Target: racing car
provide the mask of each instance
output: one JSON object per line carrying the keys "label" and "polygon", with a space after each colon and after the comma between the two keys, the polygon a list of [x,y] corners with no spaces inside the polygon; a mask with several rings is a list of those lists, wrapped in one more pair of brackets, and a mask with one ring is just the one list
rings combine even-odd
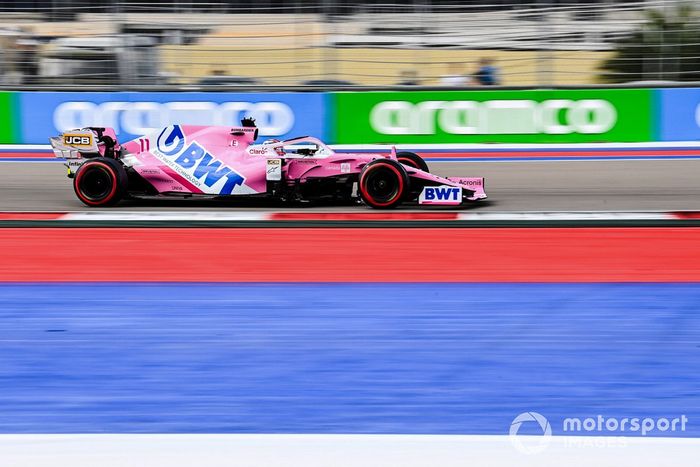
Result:
{"label": "racing car", "polygon": [[425,161],[413,152],[397,152],[394,146],[389,154],[350,153],[336,152],[317,138],[306,136],[281,141],[272,139],[256,145],[258,130],[253,119],[244,117],[240,127],[173,125],[121,144],[112,128],[90,127],[65,132],[49,139],[55,156],[64,160],[77,197],[85,204],[92,207],[110,206],[126,198],[174,197],[252,197],[277,199],[283,202],[311,202],[324,200],[337,204],[361,202],[373,208],[394,208],[405,202],[417,202],[423,205],[455,205],[485,199],[484,177],[441,177],[431,174]]}

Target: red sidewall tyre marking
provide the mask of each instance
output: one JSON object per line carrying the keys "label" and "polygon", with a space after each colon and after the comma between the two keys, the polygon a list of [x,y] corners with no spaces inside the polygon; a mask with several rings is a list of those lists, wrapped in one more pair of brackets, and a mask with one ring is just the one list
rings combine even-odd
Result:
{"label": "red sidewall tyre marking", "polygon": [[[373,205],[380,207],[384,207],[390,205],[398,199],[402,197],[404,189],[404,184],[402,175],[398,169],[392,165],[388,164],[381,163],[373,166],[363,173],[360,182],[360,188],[363,195],[367,198],[372,200]],[[372,196],[370,196],[365,187],[365,183],[364,182],[367,175],[369,173],[377,167],[384,167],[388,168],[394,172],[397,176],[399,183],[399,187],[395,196],[387,202],[381,203],[375,201]]]}
{"label": "red sidewall tyre marking", "polygon": [[110,202],[116,193],[118,184],[117,175],[113,169],[113,168],[106,164],[99,162],[87,162],[92,166],[96,166],[98,165],[109,173],[112,179],[112,187],[110,192],[107,197],[97,202],[84,196],[80,187],[80,182],[85,171],[85,167],[82,168],[77,175],[75,184],[77,188],[76,192],[81,201],[91,206],[99,206]]}

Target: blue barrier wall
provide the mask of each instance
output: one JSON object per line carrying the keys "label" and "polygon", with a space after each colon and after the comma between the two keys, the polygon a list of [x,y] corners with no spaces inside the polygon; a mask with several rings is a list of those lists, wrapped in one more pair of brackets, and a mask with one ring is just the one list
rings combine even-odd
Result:
{"label": "blue barrier wall", "polygon": [[[334,144],[331,125],[348,125],[362,117],[357,115],[337,115],[333,93],[254,93],[156,92],[19,92],[14,94],[11,105],[2,111],[15,128],[9,135],[0,135],[1,142],[28,144],[46,144],[48,137],[69,129],[87,126],[113,126],[122,141],[143,135],[151,129],[163,127],[174,123],[237,125],[242,116],[250,115],[257,119],[263,137],[286,138],[303,135],[314,135]],[[654,105],[650,116],[653,141],[687,141],[700,140],[700,119],[697,114],[700,103],[700,88],[652,89]]]}
{"label": "blue barrier wall", "polygon": [[104,92],[21,92],[19,98],[22,144],[46,144],[49,137],[66,130],[88,126],[114,127],[120,140],[125,141],[147,133],[152,130],[176,123],[187,124],[238,126],[242,116],[251,116],[257,119],[261,137],[287,138],[300,135],[313,135],[323,138],[326,134],[325,97],[323,93],[210,93],[194,92],[177,93],[159,92],[155,93],[127,92],[116,93]]}
{"label": "blue barrier wall", "polygon": [[698,108],[700,104],[700,88],[675,88],[673,89],[656,89],[658,106],[656,114],[658,139],[662,141],[684,141],[700,139],[700,114],[698,114]]}

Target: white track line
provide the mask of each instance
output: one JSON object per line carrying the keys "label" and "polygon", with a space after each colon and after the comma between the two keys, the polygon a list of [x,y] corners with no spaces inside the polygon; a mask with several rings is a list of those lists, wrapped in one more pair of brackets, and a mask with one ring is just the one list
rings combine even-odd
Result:
{"label": "white track line", "polygon": [[156,221],[161,222],[184,221],[205,221],[210,222],[223,221],[268,221],[271,215],[269,212],[253,211],[238,211],[232,212],[212,211],[205,211],[201,212],[189,211],[147,212],[127,212],[121,211],[107,212],[102,211],[98,212],[80,212],[68,213],[57,220],[66,221],[115,221],[119,222],[138,221]]}
{"label": "white track line", "polygon": [[[158,211],[154,212],[132,211],[79,211],[66,213],[56,220],[61,221],[104,221],[121,222],[136,221],[159,222],[186,221],[221,222],[236,221],[266,221],[275,220],[276,211]],[[682,220],[684,217],[672,212],[642,211],[614,212],[596,211],[557,211],[553,212],[457,212],[454,220],[444,219],[449,222],[456,221],[586,221],[670,220]],[[397,221],[408,220],[422,222],[434,220],[429,218],[424,219],[416,218],[416,214],[428,216],[437,213],[446,213],[455,211],[403,211],[387,213],[367,210],[347,212],[329,211],[318,212],[312,211],[281,211],[286,215],[302,214],[304,219],[288,218],[280,222],[304,220],[309,221],[317,214],[319,221],[328,220],[328,215],[337,215],[352,220],[353,214],[372,215],[374,219],[361,218],[357,220],[368,221]]]}
{"label": "white track line", "polygon": [[[265,466],[346,467],[353,466],[452,467],[476,466],[511,467],[631,467],[688,466],[697,465],[700,454],[700,439],[689,438],[615,437],[566,437],[516,436],[521,447],[517,448],[510,436],[414,435],[281,435],[235,434],[184,435],[140,434],[126,435],[101,434],[97,435],[0,435],[0,460],[3,465],[18,467],[144,467],[239,466],[252,467]],[[539,446],[544,440],[546,444],[541,452],[529,454],[521,446]]]}

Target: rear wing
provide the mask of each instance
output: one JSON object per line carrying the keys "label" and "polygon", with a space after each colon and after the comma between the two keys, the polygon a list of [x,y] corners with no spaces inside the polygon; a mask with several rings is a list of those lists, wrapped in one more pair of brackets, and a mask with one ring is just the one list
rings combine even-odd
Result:
{"label": "rear wing", "polygon": [[67,131],[57,137],[53,137],[49,138],[53,150],[56,157],[69,159],[74,158],[79,158],[83,155],[91,156],[96,156],[101,155],[107,157],[115,157],[115,155],[120,149],[115,132],[113,128],[93,127],[86,127],[84,128]]}
{"label": "rear wing", "polygon": [[76,174],[80,166],[89,158],[101,156],[114,158],[120,149],[120,147],[117,142],[115,133],[112,128],[90,127],[86,128],[78,129],[68,131],[58,136],[48,138],[55,156],[56,157],[65,160],[64,164],[68,169],[68,177],[71,178]]}
{"label": "rear wing", "polygon": [[78,130],[72,130],[64,133],[56,137],[50,137],[49,139],[54,155],[58,158],[71,159],[82,158],[82,153],[89,154],[99,153],[96,136],[92,130],[88,129],[82,129]]}

